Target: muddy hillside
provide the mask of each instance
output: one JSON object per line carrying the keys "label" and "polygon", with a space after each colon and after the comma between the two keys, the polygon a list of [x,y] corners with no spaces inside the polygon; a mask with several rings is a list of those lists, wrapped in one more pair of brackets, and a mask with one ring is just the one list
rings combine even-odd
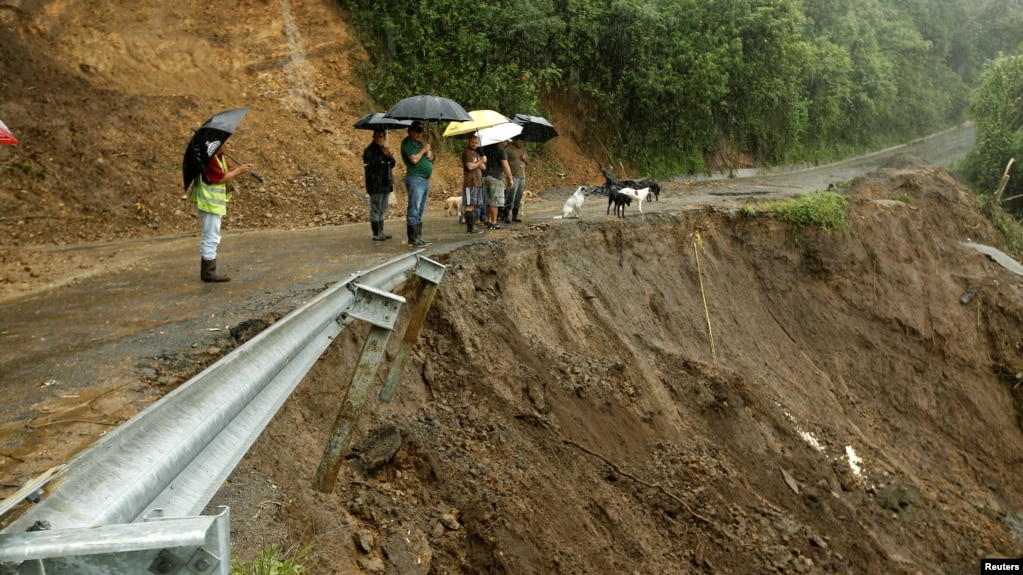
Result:
{"label": "muddy hillside", "polygon": [[976,573],[979,558],[1023,554],[1023,498],[1018,477],[1023,448],[1014,384],[1023,368],[1020,350],[1023,281],[966,244],[999,242],[970,195],[941,168],[909,167],[873,173],[852,183],[846,231],[799,235],[757,207],[704,208],[536,228],[501,241],[482,241],[440,257],[449,268],[394,403],[367,405],[355,442],[359,444],[329,497],[311,490],[310,483],[366,331],[347,328],[257,442],[214,502],[232,504],[232,526],[239,558],[282,536],[296,548],[313,544],[312,572],[413,574],[752,573]]}

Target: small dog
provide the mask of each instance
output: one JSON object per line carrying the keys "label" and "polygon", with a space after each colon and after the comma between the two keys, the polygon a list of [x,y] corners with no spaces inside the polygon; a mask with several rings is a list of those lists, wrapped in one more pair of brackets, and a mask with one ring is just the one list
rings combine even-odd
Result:
{"label": "small dog", "polygon": [[606,213],[609,215],[612,204],[615,208],[616,216],[620,217],[624,217],[624,209],[626,205],[631,205],[632,197],[622,193],[613,186],[609,188],[608,201],[608,208]]}
{"label": "small dog", "polygon": [[651,192],[651,188],[649,187],[637,190],[630,188],[622,188],[618,193],[629,197],[638,201],[638,211],[642,213],[642,206],[643,202]]}
{"label": "small dog", "polygon": [[461,211],[461,196],[454,196],[448,197],[445,201],[446,211],[448,216],[453,216],[458,215]]}
{"label": "small dog", "polygon": [[579,186],[575,192],[566,200],[563,206],[561,216],[555,216],[555,219],[567,219],[570,217],[579,218],[579,211],[589,191],[586,186]]}

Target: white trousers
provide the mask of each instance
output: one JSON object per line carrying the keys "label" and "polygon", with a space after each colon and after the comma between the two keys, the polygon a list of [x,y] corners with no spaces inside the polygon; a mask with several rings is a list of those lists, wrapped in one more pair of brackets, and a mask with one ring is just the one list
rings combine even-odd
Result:
{"label": "white trousers", "polygon": [[202,238],[200,246],[200,252],[202,260],[215,260],[217,257],[217,249],[221,239],[221,228],[222,216],[198,210],[199,215],[202,221]]}

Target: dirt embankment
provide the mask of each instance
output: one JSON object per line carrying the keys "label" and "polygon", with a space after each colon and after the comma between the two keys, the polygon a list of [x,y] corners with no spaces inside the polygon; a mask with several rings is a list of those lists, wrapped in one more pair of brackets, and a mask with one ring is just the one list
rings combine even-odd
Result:
{"label": "dirt embankment", "polygon": [[[241,555],[284,534],[315,546],[314,573],[973,573],[979,557],[1020,555],[1023,500],[1016,474],[1023,452],[1017,408],[1003,375],[1023,368],[1019,337],[1023,307],[1022,280],[960,242],[998,243],[970,197],[943,169],[927,167],[875,174],[854,184],[847,231],[809,234],[797,241],[786,226],[763,214],[728,207],[581,222],[460,249],[441,258],[450,267],[394,403],[367,407],[356,442],[389,425],[403,438],[394,458],[374,468],[357,457],[347,461],[335,492],[323,497],[309,486],[344,389],[337,377],[355,362],[365,335],[353,326],[329,351],[260,439],[220,495],[230,503]],[[254,522],[249,501],[272,500]]]}

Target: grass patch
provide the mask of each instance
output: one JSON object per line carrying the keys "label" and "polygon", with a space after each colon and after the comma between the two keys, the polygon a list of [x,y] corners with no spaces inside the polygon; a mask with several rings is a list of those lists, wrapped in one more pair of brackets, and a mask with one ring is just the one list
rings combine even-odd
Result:
{"label": "grass patch", "polygon": [[47,174],[44,168],[36,165],[30,160],[16,158],[2,164],[0,164],[0,171],[9,170],[16,170],[37,180],[41,180],[45,178]]}
{"label": "grass patch", "polygon": [[894,196],[893,200],[901,202],[911,206],[912,202],[908,195],[904,194],[900,194],[895,196]]}
{"label": "grass patch", "polygon": [[1023,255],[1023,232],[1019,224],[1011,214],[1001,207],[991,194],[978,194],[978,209],[994,226],[1005,243],[1007,253],[1014,259],[1020,262]]}
{"label": "grass patch", "polygon": [[776,214],[778,219],[789,224],[797,236],[802,236],[809,229],[818,228],[828,232],[844,229],[847,225],[845,219],[845,214],[848,203],[847,199],[838,193],[824,191],[770,203],[763,206]]}
{"label": "grass patch", "polygon": [[308,572],[305,564],[312,555],[312,546],[308,545],[294,552],[291,550],[285,551],[280,544],[276,544],[261,551],[259,557],[248,563],[244,563],[236,559],[231,560],[231,575],[302,575]]}

